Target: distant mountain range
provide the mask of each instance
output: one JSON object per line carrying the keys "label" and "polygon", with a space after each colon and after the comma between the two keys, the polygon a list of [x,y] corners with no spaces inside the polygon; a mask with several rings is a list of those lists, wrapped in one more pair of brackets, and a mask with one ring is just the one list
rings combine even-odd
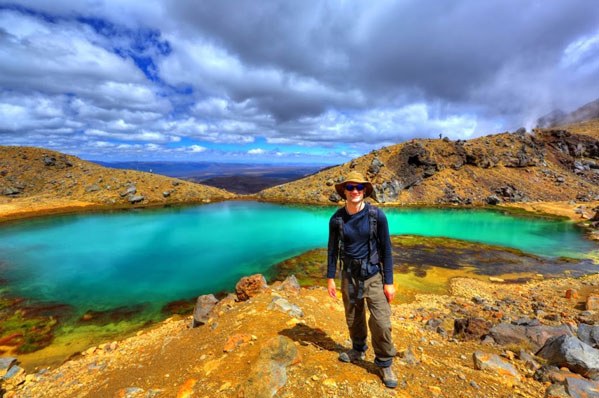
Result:
{"label": "distant mountain range", "polygon": [[149,172],[183,179],[223,189],[238,194],[248,194],[255,193],[267,188],[290,182],[322,170],[326,166],[320,165],[259,164],[222,163],[214,162],[159,162],[155,161],[149,162],[115,162],[93,161],[103,166],[120,169],[126,169]]}

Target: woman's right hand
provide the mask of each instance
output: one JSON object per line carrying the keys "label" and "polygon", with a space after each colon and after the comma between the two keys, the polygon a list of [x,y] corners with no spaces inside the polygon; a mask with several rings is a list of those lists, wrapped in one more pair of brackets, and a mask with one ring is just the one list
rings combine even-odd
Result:
{"label": "woman's right hand", "polygon": [[328,284],[327,289],[330,296],[331,297],[335,299],[337,299],[336,292],[335,278],[329,278],[328,280]]}

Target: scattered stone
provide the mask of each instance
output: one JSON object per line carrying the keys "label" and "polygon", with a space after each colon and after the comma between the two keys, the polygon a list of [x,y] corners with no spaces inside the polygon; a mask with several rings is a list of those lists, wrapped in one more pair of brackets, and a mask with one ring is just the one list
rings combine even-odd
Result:
{"label": "scattered stone", "polygon": [[496,205],[500,203],[502,201],[495,195],[489,195],[485,200],[487,204],[492,205]]}
{"label": "scattered stone", "polygon": [[559,369],[558,367],[550,365],[544,365],[535,371],[533,376],[534,380],[545,383],[558,383],[564,381],[566,376],[574,374],[566,369]]}
{"label": "scattered stone", "polygon": [[588,296],[586,303],[586,310],[589,311],[595,311],[599,310],[599,295],[596,294],[592,294]]}
{"label": "scattered stone", "polygon": [[402,361],[409,365],[416,365],[420,362],[417,358],[413,352],[412,347],[407,348],[409,349],[399,352],[398,355],[401,359],[402,357]]}
{"label": "scattered stone", "polygon": [[379,159],[375,157],[371,162],[371,163],[368,169],[368,173],[373,174],[371,175],[376,175],[380,172],[380,168],[384,165]]}
{"label": "scattered stone", "polygon": [[45,166],[54,166],[56,162],[56,158],[54,156],[50,156],[44,155],[42,159],[42,162],[43,160]]}
{"label": "scattered stone", "polygon": [[131,185],[133,186],[129,186],[125,191],[120,193],[120,196],[123,197],[131,195],[135,195],[137,191],[135,185]]}
{"label": "scattered stone", "polygon": [[278,286],[278,290],[283,291],[284,291],[293,295],[299,295],[301,291],[301,288],[297,279],[294,275],[290,275]]}
{"label": "scattered stone", "polygon": [[4,377],[4,376],[13,366],[17,365],[18,360],[14,357],[3,357],[1,358],[0,359],[0,377]]}
{"label": "scattered stone", "polygon": [[[178,398],[189,398],[193,397],[193,389],[196,384],[199,380],[195,378],[188,378],[179,389],[176,396]],[[168,373],[166,376],[168,377]]]}
{"label": "scattered stone", "polygon": [[299,317],[299,318],[303,317],[303,312],[300,307],[296,305],[289,302],[289,301],[282,297],[277,296],[273,298],[271,302],[266,309],[273,310],[278,310],[294,317]]}
{"label": "scattered stone", "polygon": [[18,189],[14,187],[8,187],[3,190],[3,195],[9,196],[14,195],[21,193],[21,190]]}
{"label": "scattered stone", "polygon": [[520,360],[522,360],[527,368],[533,371],[535,371],[541,367],[541,365],[535,360],[533,355],[524,350],[520,350],[519,354],[518,356]]}
{"label": "scattered stone", "polygon": [[398,180],[393,180],[389,181],[386,181],[381,184],[377,184],[373,185],[373,197],[376,201],[380,203],[393,202],[397,201],[401,190],[402,190],[402,186]]}
{"label": "scattered stone", "polygon": [[95,192],[101,190],[101,189],[102,188],[95,184],[93,184],[85,188],[85,192],[89,193],[90,192]]}
{"label": "scattered stone", "polygon": [[224,346],[223,351],[229,353],[227,352],[231,352],[244,343],[250,342],[252,338],[251,334],[236,334],[234,335],[229,337]]}
{"label": "scattered stone", "polygon": [[432,319],[428,319],[425,323],[425,329],[430,330],[436,332],[441,325],[442,321],[441,319],[431,318]]}
{"label": "scattered stone", "polygon": [[236,285],[236,294],[239,301],[244,301],[256,295],[265,290],[268,286],[266,281],[263,275],[259,274],[257,274],[250,276],[241,278]]}
{"label": "scattered stone", "polygon": [[578,294],[576,290],[572,289],[568,289],[567,291],[566,289],[565,297],[568,299],[576,299],[578,298]]}
{"label": "scattered stone", "polygon": [[330,194],[328,200],[334,203],[338,203],[342,199],[340,195],[335,191]]}
{"label": "scattered stone", "polygon": [[171,194],[171,192],[169,191],[163,191],[162,194],[164,198],[166,198],[170,196]]}
{"label": "scattered stone", "polygon": [[15,380],[17,379],[25,373],[24,369],[15,364],[13,364],[6,372],[2,377],[2,380]]}
{"label": "scattered stone", "polygon": [[512,385],[520,381],[520,373],[509,363],[504,361],[497,355],[485,353],[476,350],[473,355],[474,367],[479,370],[489,370],[501,377],[507,384]]}
{"label": "scattered stone", "polygon": [[243,397],[271,398],[284,386],[287,381],[287,366],[295,364],[301,361],[300,353],[292,340],[284,336],[279,336],[269,340],[262,346],[257,360],[252,367],[248,380],[242,385]]}
{"label": "scattered stone", "polygon": [[577,336],[583,342],[594,348],[599,348],[599,325],[589,325],[582,323],[578,325]]}
{"label": "scattered stone", "polygon": [[336,183],[331,179],[330,179],[326,181],[326,185],[328,186],[332,186]]}
{"label": "scattered stone", "polygon": [[146,199],[145,196],[141,195],[138,195],[134,196],[130,196],[128,197],[128,201],[132,204],[139,203],[145,200]]}
{"label": "scattered stone", "polygon": [[192,324],[192,328],[202,325],[208,322],[211,313],[218,302],[216,298],[212,293],[207,295],[203,295],[198,297],[195,305],[193,316]]}
{"label": "scattered stone", "polygon": [[548,360],[549,364],[567,368],[574,372],[595,380],[599,380],[599,350],[595,349],[577,338],[572,336],[564,335],[550,338],[536,355]]}
{"label": "scattered stone", "polygon": [[491,324],[485,320],[481,318],[470,318],[466,319],[454,319],[454,336],[459,337],[465,340],[480,340],[484,336],[489,333],[490,327],[491,329]]}

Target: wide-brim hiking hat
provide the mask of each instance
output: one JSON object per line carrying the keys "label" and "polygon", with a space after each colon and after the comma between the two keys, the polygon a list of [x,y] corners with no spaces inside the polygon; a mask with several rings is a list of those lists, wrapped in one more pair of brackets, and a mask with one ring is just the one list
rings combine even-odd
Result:
{"label": "wide-brim hiking hat", "polygon": [[368,197],[372,194],[373,190],[373,186],[361,173],[353,171],[349,173],[345,179],[337,184],[335,184],[335,188],[338,194],[344,199],[346,199],[345,192],[345,184],[348,182],[353,182],[365,185],[364,194],[364,198]]}

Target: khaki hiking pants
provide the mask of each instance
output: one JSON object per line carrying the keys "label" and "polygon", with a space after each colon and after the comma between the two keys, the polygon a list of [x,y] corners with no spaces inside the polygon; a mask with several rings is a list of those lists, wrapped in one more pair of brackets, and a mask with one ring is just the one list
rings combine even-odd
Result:
{"label": "khaki hiking pants", "polygon": [[[375,365],[382,367],[391,366],[392,359],[396,354],[396,350],[392,341],[392,332],[390,319],[391,309],[383,290],[383,278],[381,272],[364,281],[363,292],[363,299],[355,299],[353,306],[349,299],[349,284],[352,283],[347,271],[343,271],[341,287],[346,319],[353,347],[356,351],[365,351],[369,348],[366,343],[367,335],[367,330],[365,308],[366,301],[370,314],[368,324],[371,334],[371,341],[375,355]],[[355,286],[354,291],[358,291],[359,287]]]}

